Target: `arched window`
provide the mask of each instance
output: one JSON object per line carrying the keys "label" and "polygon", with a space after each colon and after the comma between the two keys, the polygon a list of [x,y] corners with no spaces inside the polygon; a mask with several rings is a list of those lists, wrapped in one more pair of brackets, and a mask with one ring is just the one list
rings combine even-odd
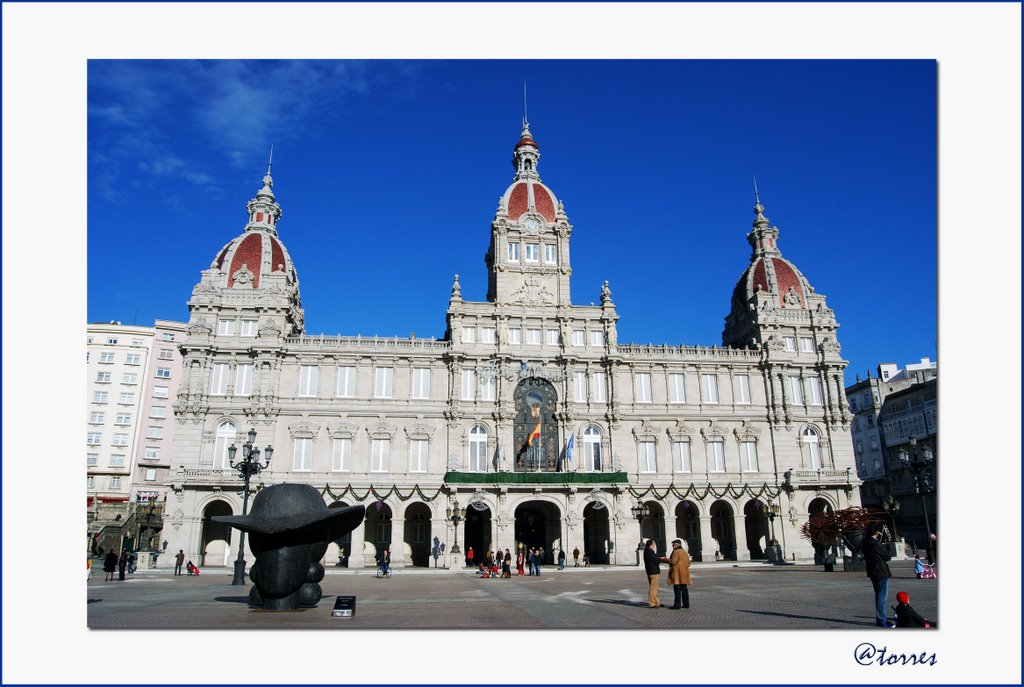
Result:
{"label": "arched window", "polygon": [[478,425],[471,428],[469,435],[469,471],[485,472],[487,464],[487,431],[485,427]]}
{"label": "arched window", "polygon": [[587,427],[583,432],[583,437],[584,469],[588,471],[598,472],[602,470],[601,463],[601,432],[595,427]]}
{"label": "arched window", "polygon": [[218,425],[216,432],[213,460],[213,469],[226,469],[229,467],[228,458],[228,447],[235,442],[236,434],[236,425],[230,420],[225,420]]}
{"label": "arched window", "polygon": [[818,432],[812,427],[808,426],[803,431],[801,437],[801,447],[804,466],[815,471],[822,468],[822,459],[820,442]]}

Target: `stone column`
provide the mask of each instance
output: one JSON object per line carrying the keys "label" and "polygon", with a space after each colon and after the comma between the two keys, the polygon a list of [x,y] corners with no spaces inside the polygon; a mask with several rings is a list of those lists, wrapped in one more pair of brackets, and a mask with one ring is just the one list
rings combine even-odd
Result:
{"label": "stone column", "polygon": [[348,565],[349,569],[366,567],[366,563],[364,555],[365,521],[365,517],[351,533],[350,542],[350,550],[348,553]]}
{"label": "stone column", "polygon": [[745,516],[741,514],[733,516],[734,524],[734,540],[736,548],[736,561],[751,561],[750,553],[747,542],[745,523]]}
{"label": "stone column", "polygon": [[712,537],[711,517],[706,511],[699,516],[699,520],[701,536],[701,554],[703,562],[712,562],[716,560],[715,555],[718,546],[717,541]]}
{"label": "stone column", "polygon": [[405,531],[404,528],[405,518],[393,518],[391,526],[391,542],[390,547],[392,567],[399,568],[404,568],[410,562],[405,553],[406,544],[404,540]]}

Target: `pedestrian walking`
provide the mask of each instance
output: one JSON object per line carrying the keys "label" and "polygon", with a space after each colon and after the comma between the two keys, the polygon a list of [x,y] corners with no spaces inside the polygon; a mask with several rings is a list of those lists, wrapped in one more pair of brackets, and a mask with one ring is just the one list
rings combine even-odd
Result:
{"label": "pedestrian walking", "polygon": [[558,569],[563,570],[565,566],[565,561],[566,557],[564,552],[560,547],[558,554]]}
{"label": "pedestrian walking", "polygon": [[105,574],[105,581],[113,581],[113,575],[117,568],[118,560],[117,554],[112,549],[106,553],[103,567]]}
{"label": "pedestrian walking", "polygon": [[691,560],[685,545],[680,539],[676,539],[671,542],[673,550],[670,558],[661,558],[670,564],[668,583],[673,586],[674,602],[670,609],[690,608],[688,587],[691,583],[690,566]]}
{"label": "pedestrian walking", "polygon": [[126,569],[128,562],[128,554],[126,550],[122,550],[122,552],[118,560],[117,566],[118,570],[118,581],[125,581],[125,575]]}
{"label": "pedestrian walking", "polygon": [[867,575],[871,581],[875,597],[876,625],[880,627],[895,627],[886,619],[888,582],[891,574],[887,561],[891,559],[891,555],[887,547],[880,541],[881,529],[876,523],[868,526],[862,546]]}
{"label": "pedestrian walking", "polygon": [[474,560],[474,552],[472,546],[469,546],[467,552],[466,557],[468,566],[472,567]]}
{"label": "pedestrian walking", "polygon": [[179,550],[175,557],[175,562],[174,575],[178,576],[182,574],[182,568],[184,563],[185,557],[182,549]]}
{"label": "pedestrian walking", "polygon": [[541,576],[541,565],[543,561],[544,550],[543,547],[538,547],[535,557],[535,572],[536,576]]}
{"label": "pedestrian walking", "polygon": [[518,576],[525,576],[524,568],[525,568],[526,557],[522,549],[520,548],[517,554],[516,563]]}
{"label": "pedestrian walking", "polygon": [[128,574],[134,574],[137,568],[137,557],[135,553],[131,552],[128,556],[128,565],[127,570]]}
{"label": "pedestrian walking", "polygon": [[574,567],[579,567],[579,562],[580,552],[578,547],[574,547],[573,554],[574,563]]}
{"label": "pedestrian walking", "polygon": [[660,565],[661,557],[658,556],[656,549],[656,542],[652,539],[647,540],[643,555],[645,570],[648,580],[648,608],[660,608],[661,604],[658,594],[658,588],[660,573]]}
{"label": "pedestrian walking", "polygon": [[509,549],[506,549],[503,560],[502,577],[505,578],[511,578],[511,564],[512,558]]}
{"label": "pedestrian walking", "polygon": [[529,569],[528,576],[533,576],[535,569],[535,563],[536,549],[533,548],[529,549],[528,558]]}

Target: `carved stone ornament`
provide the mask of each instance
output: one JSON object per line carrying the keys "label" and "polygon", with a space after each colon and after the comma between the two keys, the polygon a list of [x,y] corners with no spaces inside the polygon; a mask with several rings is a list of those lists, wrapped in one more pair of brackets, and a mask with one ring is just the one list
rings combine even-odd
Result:
{"label": "carved stone ornament", "polygon": [[208,335],[213,331],[211,326],[204,316],[197,316],[188,328],[189,335]]}
{"label": "carved stone ornament", "polygon": [[244,263],[239,270],[232,274],[234,288],[253,288],[253,283],[256,275],[249,269],[246,263]]}
{"label": "carved stone ornament", "polygon": [[358,426],[350,422],[345,417],[341,417],[338,422],[328,426],[327,429],[329,436],[333,439],[347,438],[352,439],[358,431]]}
{"label": "carved stone ornament", "polygon": [[552,294],[542,285],[538,281],[535,276],[528,277],[524,285],[511,295],[511,303],[529,306],[553,305],[555,300]]}
{"label": "carved stone ornament", "polygon": [[829,352],[838,353],[840,349],[840,346],[836,340],[830,336],[827,336],[818,347],[825,352]]}
{"label": "carved stone ornament", "polygon": [[280,336],[282,332],[281,328],[277,326],[273,320],[269,319],[264,319],[258,331],[260,337],[276,337]]}
{"label": "carved stone ornament", "polygon": [[769,338],[765,344],[765,347],[770,351],[781,351],[785,349],[785,345],[781,338],[773,334]]}
{"label": "carved stone ornament", "polygon": [[747,420],[743,420],[741,426],[734,429],[734,433],[738,440],[751,440],[756,441],[760,435],[761,429],[752,424]]}
{"label": "carved stone ornament", "polygon": [[795,306],[799,306],[801,303],[801,299],[795,288],[791,286],[787,292],[784,297],[784,302],[788,305]]}
{"label": "carved stone ornament", "polygon": [[292,438],[299,439],[311,439],[316,437],[319,427],[305,419],[288,425],[289,434]]}
{"label": "carved stone ornament", "polygon": [[601,290],[601,304],[607,304],[611,302],[611,292],[609,283],[606,279],[603,283]]}
{"label": "carved stone ornament", "polygon": [[719,424],[718,421],[712,420],[707,428],[703,428],[699,431],[705,440],[709,440],[715,438],[725,438],[726,433]]}
{"label": "carved stone ornament", "polygon": [[449,471],[457,471],[460,466],[459,460],[455,454],[450,456],[448,463],[448,467]]}
{"label": "carved stone ornament", "polygon": [[459,280],[459,274],[454,275],[454,279],[451,291],[451,299],[461,299],[461,288]]}

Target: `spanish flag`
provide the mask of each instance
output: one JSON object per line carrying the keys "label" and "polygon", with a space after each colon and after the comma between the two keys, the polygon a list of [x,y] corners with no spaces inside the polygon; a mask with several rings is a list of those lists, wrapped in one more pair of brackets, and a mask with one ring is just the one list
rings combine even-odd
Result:
{"label": "spanish flag", "polygon": [[528,446],[532,446],[535,439],[539,439],[541,435],[541,421],[539,420],[535,427],[528,437]]}

